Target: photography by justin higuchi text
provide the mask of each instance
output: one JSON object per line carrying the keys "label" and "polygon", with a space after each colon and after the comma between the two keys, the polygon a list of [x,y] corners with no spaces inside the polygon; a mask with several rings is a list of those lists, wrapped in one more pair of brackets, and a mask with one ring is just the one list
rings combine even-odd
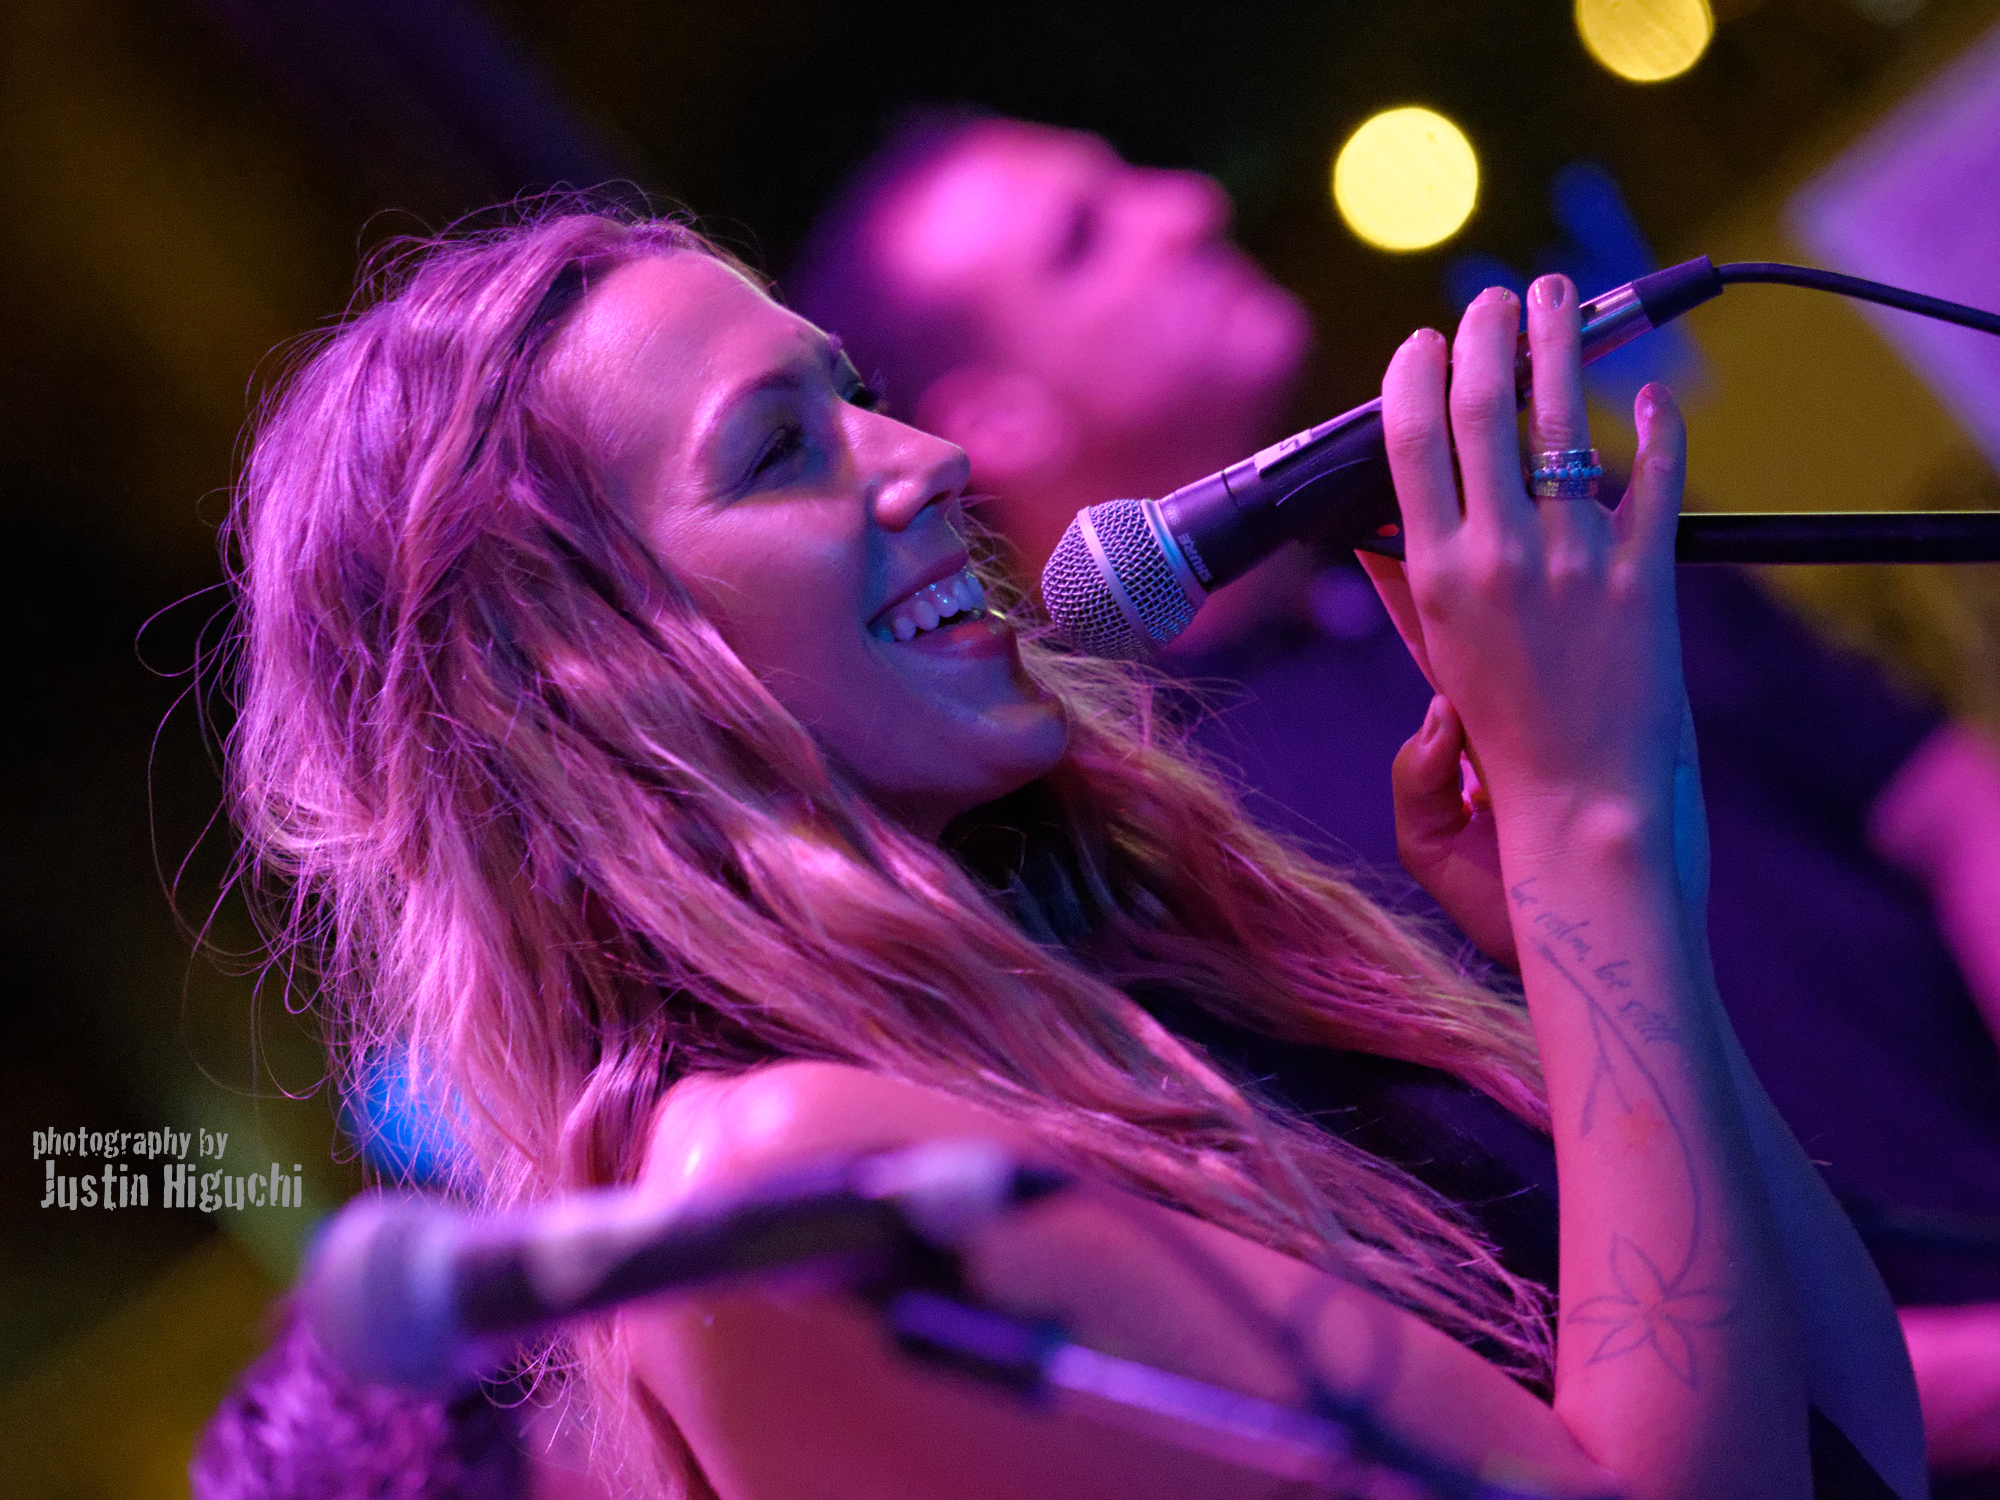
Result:
{"label": "photography by justin higuchi text", "polygon": [[[223,1167],[229,1134],[204,1130],[108,1131],[32,1131],[33,1158],[46,1164],[42,1208],[112,1210],[154,1207],[205,1211],[260,1208],[297,1209],[303,1207],[303,1165],[295,1162],[287,1174],[276,1161],[265,1170],[231,1173]],[[64,1170],[74,1160],[86,1170]]]}

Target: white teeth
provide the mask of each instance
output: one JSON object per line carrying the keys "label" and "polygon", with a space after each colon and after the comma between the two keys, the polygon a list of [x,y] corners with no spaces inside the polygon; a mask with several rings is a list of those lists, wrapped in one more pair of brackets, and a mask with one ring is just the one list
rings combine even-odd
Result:
{"label": "white teeth", "polygon": [[918,634],[936,630],[944,621],[963,613],[984,611],[985,591],[969,568],[917,590],[898,604],[873,630],[879,638],[909,641]]}

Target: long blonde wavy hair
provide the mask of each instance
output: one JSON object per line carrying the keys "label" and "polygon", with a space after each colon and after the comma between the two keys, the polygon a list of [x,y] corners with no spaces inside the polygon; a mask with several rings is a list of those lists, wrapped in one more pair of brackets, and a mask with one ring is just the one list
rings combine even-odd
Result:
{"label": "long blonde wavy hair", "polygon": [[1452,1072],[1529,1122],[1546,1123],[1526,1017],[1327,869],[1260,829],[1165,725],[1144,675],[1025,641],[1024,662],[1067,711],[1070,745],[1053,772],[948,829],[943,848],[914,838],[867,801],[733,653],[598,482],[589,433],[545,375],[549,345],[596,279],[643,254],[722,253],[677,221],[577,210],[417,248],[376,277],[359,311],[313,343],[259,418],[228,534],[241,611],[228,777],[244,858],[284,971],[315,989],[337,1069],[348,1084],[386,1048],[421,1061],[470,1155],[462,1189],[495,1206],[634,1177],[657,1103],[679,1078],[782,1058],[837,1059],[1003,1110],[1102,1176],[1280,1250],[1360,1279],[1531,1379],[1547,1372],[1545,1309],[1450,1205],[1381,1160],[1233,1090],[1123,992],[1149,982],[1281,1038],[1403,1059]]}

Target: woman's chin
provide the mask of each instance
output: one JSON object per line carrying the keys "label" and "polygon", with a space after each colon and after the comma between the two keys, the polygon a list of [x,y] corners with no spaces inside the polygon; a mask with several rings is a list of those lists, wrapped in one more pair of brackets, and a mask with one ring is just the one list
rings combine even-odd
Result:
{"label": "woman's chin", "polygon": [[[936,839],[948,823],[965,813],[1003,798],[1052,771],[1067,749],[1067,722],[1054,698],[1039,697],[987,707],[980,715],[976,733],[939,736],[933,747],[938,753],[905,776],[863,778],[873,801],[887,814],[924,838]],[[942,779],[933,774],[941,769],[949,773]]]}
{"label": "woman's chin", "polygon": [[965,809],[999,799],[1051,772],[1067,750],[1068,726],[1058,702],[1053,697],[1039,696],[995,708],[986,715],[988,737],[980,752],[978,777],[967,779]]}

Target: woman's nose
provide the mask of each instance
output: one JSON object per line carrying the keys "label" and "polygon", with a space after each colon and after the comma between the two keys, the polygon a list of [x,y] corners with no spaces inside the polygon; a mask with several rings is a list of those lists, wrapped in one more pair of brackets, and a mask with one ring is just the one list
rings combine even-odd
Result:
{"label": "woman's nose", "polygon": [[875,521],[886,531],[901,532],[933,505],[948,505],[961,498],[970,481],[970,465],[966,454],[955,445],[906,427],[907,437],[884,466],[883,476],[873,488],[872,509]]}

